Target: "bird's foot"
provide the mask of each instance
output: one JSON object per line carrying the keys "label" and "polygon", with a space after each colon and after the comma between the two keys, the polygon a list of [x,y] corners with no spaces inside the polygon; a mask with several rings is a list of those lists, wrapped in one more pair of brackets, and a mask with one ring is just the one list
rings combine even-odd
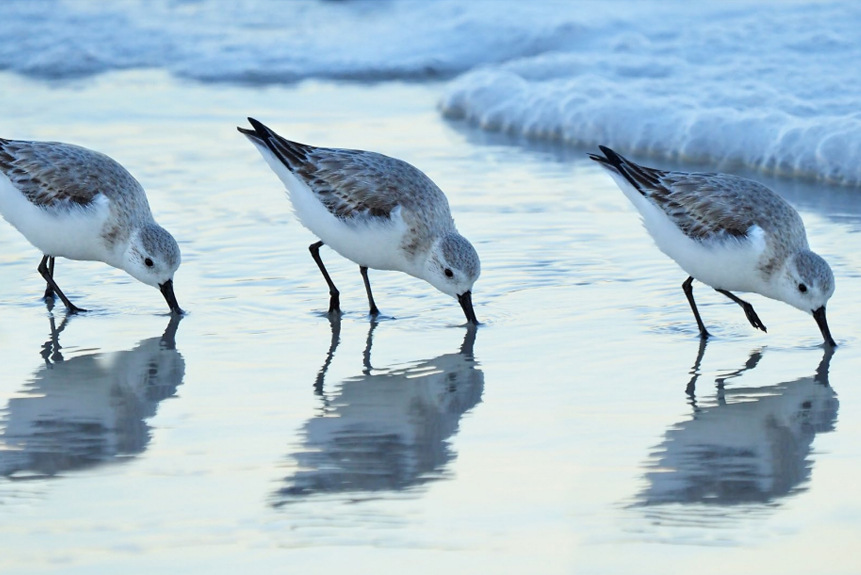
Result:
{"label": "bird's foot", "polygon": [[753,327],[767,333],[766,326],[762,322],[755,311],[752,305],[748,303],[743,303],[743,308],[747,318]]}
{"label": "bird's foot", "polygon": [[89,310],[73,305],[75,304],[68,303],[66,307],[67,309],[67,313],[70,314],[85,313]]}
{"label": "bird's foot", "polygon": [[340,315],[341,311],[339,297],[339,293],[330,293],[330,301],[328,313],[331,315]]}

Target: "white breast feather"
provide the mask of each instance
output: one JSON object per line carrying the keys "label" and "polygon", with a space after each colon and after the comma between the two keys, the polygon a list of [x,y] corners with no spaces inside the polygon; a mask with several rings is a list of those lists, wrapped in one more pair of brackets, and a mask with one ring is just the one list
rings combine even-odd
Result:
{"label": "white breast feather", "polygon": [[106,249],[101,236],[104,225],[110,214],[108,198],[99,194],[91,205],[84,207],[73,204],[54,208],[42,208],[31,203],[12,183],[4,174],[0,173],[0,211],[5,219],[23,234],[29,242],[46,255],[81,260],[102,260],[106,258]]}
{"label": "white breast feather", "polygon": [[360,265],[375,269],[400,270],[414,275],[414,264],[406,259],[400,251],[392,248],[400,245],[407,228],[401,216],[400,208],[394,209],[388,222],[380,218],[369,219],[365,222],[347,222],[331,214],[304,181],[294,175],[266,146],[255,143],[255,145],[287,189],[295,214],[302,224],[327,245],[346,258]]}
{"label": "white breast feather", "polygon": [[754,291],[762,293],[767,290],[766,284],[757,271],[761,257],[766,248],[765,232],[757,226],[753,226],[745,238],[726,237],[714,242],[694,240],[684,234],[665,212],[644,196],[621,175],[608,170],[624,193],[641,214],[644,225],[661,251],[671,258],[689,275],[713,288],[744,292]]}

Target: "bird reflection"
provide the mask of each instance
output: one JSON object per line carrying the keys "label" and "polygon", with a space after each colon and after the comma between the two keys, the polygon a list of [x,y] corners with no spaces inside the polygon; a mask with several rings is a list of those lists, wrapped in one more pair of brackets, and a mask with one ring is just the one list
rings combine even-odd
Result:
{"label": "bird reflection", "polygon": [[324,379],[340,339],[340,320],[332,319],[332,343],[314,385],[315,391],[323,400],[323,410],[304,425],[301,450],[291,455],[299,470],[286,480],[287,485],[276,493],[274,505],[279,506],[312,494],[398,491],[440,478],[446,465],[454,456],[448,441],[457,431],[461,416],[481,401],[484,384],[483,372],[477,368],[473,353],[476,330],[469,327],[458,352],[439,356],[405,368],[377,369],[371,367],[371,350],[376,322],[371,322],[363,356],[363,374],[340,382],[334,393],[324,393]]}
{"label": "bird reflection", "polygon": [[762,350],[754,350],[743,367],[716,378],[717,390],[716,399],[705,402],[698,401],[695,392],[701,361],[706,348],[702,342],[687,390],[693,410],[693,417],[670,428],[652,458],[651,469],[645,475],[648,485],[638,497],[637,506],[657,506],[671,503],[728,506],[748,504],[774,504],[778,499],[803,491],[803,484],[809,480],[812,462],[808,459],[815,434],[834,430],[839,402],[828,382],[828,371],[833,351],[827,348],[814,375],[770,386],[750,388],[740,387],[725,388],[725,382],[755,368],[763,355]]}
{"label": "bird reflection", "polygon": [[4,411],[0,450],[0,475],[13,478],[33,478],[54,476],[67,471],[82,469],[117,458],[141,453],[150,441],[150,432],[145,420],[155,415],[159,402],[174,395],[184,376],[185,364],[175,345],[175,336],[180,318],[173,315],[162,336],[143,340],[131,350],[108,353],[97,353],[64,359],[58,339],[69,319],[68,315],[57,329],[51,318],[51,337],[42,347],[41,354],[45,362],[17,396],[10,399]]}

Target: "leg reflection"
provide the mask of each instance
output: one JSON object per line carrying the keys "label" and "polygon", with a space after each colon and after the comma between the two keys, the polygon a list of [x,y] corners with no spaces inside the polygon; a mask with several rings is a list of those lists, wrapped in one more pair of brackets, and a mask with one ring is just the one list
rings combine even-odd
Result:
{"label": "leg reflection", "polygon": [[340,342],[341,319],[339,314],[328,315],[332,334],[329,348],[324,362],[315,379],[314,388],[315,394],[319,396],[323,396],[324,388],[324,383],[325,377],[334,356],[334,354]]}
{"label": "leg reflection", "polygon": [[[300,446],[288,457],[294,462],[295,472],[284,480],[286,485],[275,493],[273,505],[279,506],[319,493],[349,493],[351,502],[361,497],[361,493],[402,490],[446,477],[445,466],[455,455],[450,440],[457,432],[461,417],[480,402],[484,385],[483,374],[473,356],[476,329],[468,329],[459,350],[428,359],[384,368],[371,366],[371,351],[377,323],[372,321],[366,337],[361,373],[329,386],[323,397],[326,402],[324,409],[306,422],[300,433]],[[324,377],[339,339],[337,325],[333,323],[333,336],[329,352],[314,389],[322,395]]]}
{"label": "leg reflection", "polygon": [[[750,355],[743,367],[726,373],[715,378],[716,390],[718,401],[721,404],[725,403],[725,384],[727,380],[737,378],[746,372],[754,369],[763,357],[763,350],[759,348],[751,351]],[[708,342],[706,339],[701,339],[699,345],[697,355],[694,363],[690,371],[691,378],[686,385],[685,392],[689,399],[689,403],[697,410],[696,388],[696,384],[701,374],[700,370],[702,362]]]}
{"label": "leg reflection", "polygon": [[160,401],[175,396],[184,376],[185,364],[183,357],[174,347],[179,316],[174,315],[162,335],[142,340],[131,349],[109,352],[80,349],[65,359],[61,353],[60,336],[72,316],[66,315],[58,327],[51,318],[51,337],[39,350],[44,362],[7,402],[0,431],[0,476],[33,478],[59,475],[67,471],[87,468],[109,461],[126,461],[145,450],[151,439],[150,418],[155,417]]}
{"label": "leg reflection", "polygon": [[59,328],[56,327],[54,316],[50,313],[49,318],[51,334],[50,339],[42,345],[41,355],[48,367],[53,363],[62,362],[64,359],[61,351],[61,346],[59,342],[59,336],[66,327],[70,319],[71,315],[66,315],[61,322]]}
{"label": "leg reflection", "polygon": [[[839,404],[828,380],[829,364],[833,351],[827,347],[814,373],[803,377],[762,386],[725,385],[728,380],[741,377],[758,366],[764,354],[762,349],[753,350],[742,368],[716,375],[717,396],[695,399],[694,388],[701,369],[705,349],[701,345],[686,389],[694,407],[694,414],[668,426],[661,443],[654,448],[644,474],[647,487],[637,495],[635,507],[649,507],[647,514],[652,525],[708,523],[715,518],[726,521],[736,513],[740,516],[751,513],[757,503],[764,512],[775,509],[774,501],[806,492],[805,484],[810,481],[815,460],[811,458],[812,444],[817,434],[834,431]],[[661,506],[680,503],[686,506]]]}
{"label": "leg reflection", "polygon": [[363,375],[370,375],[373,369],[370,359],[371,359],[371,351],[373,340],[373,334],[378,325],[377,319],[373,318],[370,323],[363,355]]}
{"label": "leg reflection", "polygon": [[696,402],[695,391],[696,383],[700,375],[700,368],[707,344],[707,338],[701,338],[699,343],[698,352],[693,366],[690,371],[691,378],[686,387],[685,392],[688,396],[691,404],[696,410]]}

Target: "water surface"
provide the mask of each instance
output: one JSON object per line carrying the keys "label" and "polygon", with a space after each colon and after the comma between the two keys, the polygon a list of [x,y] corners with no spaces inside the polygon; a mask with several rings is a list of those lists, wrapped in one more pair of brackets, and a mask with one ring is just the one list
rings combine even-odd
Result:
{"label": "water surface", "polygon": [[[754,331],[736,305],[699,284],[694,291],[714,339],[702,347],[681,287],[685,275],[654,247],[622,193],[580,150],[527,143],[443,120],[434,109],[440,86],[392,83],[363,85],[310,81],[284,88],[189,84],[159,72],[115,72],[90,80],[47,84],[4,74],[0,101],[4,137],[70,141],[103,151],[122,162],[145,186],[158,221],[175,234],[184,253],[175,293],[188,316],[173,322],[159,293],[102,264],[58,261],[57,282],[88,314],[70,318],[40,302],[39,254],[8,225],[0,225],[0,345],[2,425],[0,460],[0,569],[4,573],[205,573],[297,571],[555,573],[812,572],[857,573],[852,546],[861,523],[861,464],[857,337],[861,204],[855,190],[768,179],[801,210],[813,248],[831,262],[838,282],[828,318],[840,348],[826,355],[813,319],[778,302],[749,297],[770,333]],[[281,184],[236,128],[250,114],[299,142],[377,150],[415,163],[447,192],[459,228],[477,247],[484,271],[473,292],[480,329],[468,331],[456,301],[401,273],[370,272],[382,319],[371,322],[358,269],[324,248],[322,255],[342,294],[343,317],[336,323],[326,318],[327,289],[306,249],[315,239],[291,215]]]}

